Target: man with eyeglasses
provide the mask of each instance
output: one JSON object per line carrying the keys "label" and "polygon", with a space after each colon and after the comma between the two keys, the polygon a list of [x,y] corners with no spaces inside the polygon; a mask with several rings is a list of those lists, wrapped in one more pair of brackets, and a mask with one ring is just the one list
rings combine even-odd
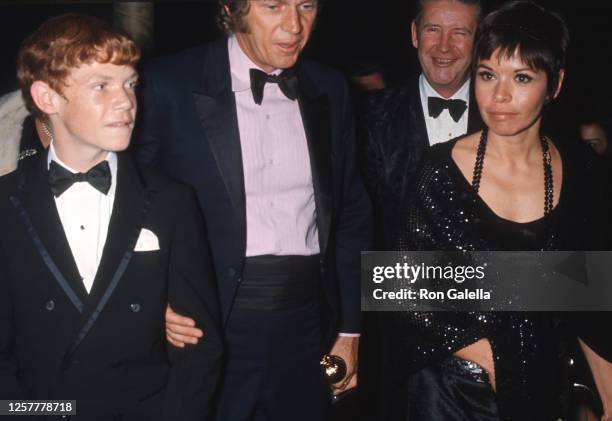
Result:
{"label": "man with eyeglasses", "polygon": [[[139,160],[195,187],[207,226],[214,259],[225,328],[228,357],[221,386],[217,415],[219,421],[311,421],[327,419],[331,392],[319,365],[323,352],[340,356],[347,364],[347,375],[331,388],[336,395],[355,387],[360,321],[360,251],[368,249],[370,240],[370,205],[356,171],[353,121],[346,82],[335,72],[309,60],[299,60],[300,54],[308,41],[321,4],[316,0],[220,0],[218,21],[229,37],[155,62],[144,74],[144,117],[136,151]],[[180,315],[167,310],[167,338],[178,347],[189,346],[206,333],[206,326],[195,326],[188,314]]]}

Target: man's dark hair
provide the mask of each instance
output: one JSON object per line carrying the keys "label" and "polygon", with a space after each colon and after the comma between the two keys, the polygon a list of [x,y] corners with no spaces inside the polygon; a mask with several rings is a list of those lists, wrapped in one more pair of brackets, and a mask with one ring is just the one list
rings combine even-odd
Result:
{"label": "man's dark hair", "polygon": [[[435,1],[443,1],[441,0],[417,0],[416,4],[416,8],[415,21],[417,28],[420,26],[423,10],[426,4]],[[481,0],[451,0],[467,5],[474,6],[478,7],[479,11],[479,16],[482,11],[482,7]]]}
{"label": "man's dark hair", "polygon": [[[228,34],[239,32],[248,32],[248,27],[244,19],[248,13],[250,8],[250,0],[217,0],[218,8],[217,19],[217,23],[221,30]],[[321,0],[316,0],[319,12],[323,1]]]}
{"label": "man's dark hair", "polygon": [[247,29],[244,18],[248,13],[250,6],[249,0],[218,0],[218,5],[217,24],[225,33],[245,32]]}
{"label": "man's dark hair", "polygon": [[530,1],[514,1],[503,6],[487,15],[481,23],[478,29],[474,46],[472,65],[474,73],[480,61],[490,59],[494,52],[499,50],[499,57],[511,58],[516,52],[524,63],[534,70],[541,70],[547,73],[549,98],[553,96],[557,88],[559,77],[559,71],[565,67],[566,54],[569,43],[569,32],[566,24],[562,17],[555,12],[549,11]]}

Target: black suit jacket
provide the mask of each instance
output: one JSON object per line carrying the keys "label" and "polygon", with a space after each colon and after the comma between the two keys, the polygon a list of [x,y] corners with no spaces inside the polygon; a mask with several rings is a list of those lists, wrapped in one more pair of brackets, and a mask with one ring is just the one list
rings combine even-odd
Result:
{"label": "black suit jacket", "polygon": [[[227,320],[241,276],[246,250],[246,216],[243,167],[235,101],[231,86],[227,40],[221,40],[154,62],[143,74],[144,95],[142,120],[135,153],[141,162],[158,167],[164,172],[194,186],[206,220],[215,264],[223,314]],[[355,167],[354,127],[347,85],[340,75],[315,63],[305,61],[296,65],[300,83],[299,103],[309,148],[316,206],[316,216],[321,254],[322,283],[338,327],[345,332],[358,332],[360,328],[360,251],[369,248],[371,234],[369,201]]]}
{"label": "black suit jacket", "polygon": [[[364,134],[361,152],[366,184],[374,202],[375,220],[378,232],[385,234],[377,239],[377,248],[385,249],[389,247],[393,238],[403,231],[404,216],[402,209],[414,175],[420,163],[430,148],[425,119],[425,112],[422,106],[419,85],[419,76],[417,76],[401,87],[386,89],[370,97],[365,105]],[[382,419],[399,419],[405,416],[405,400],[408,393],[403,383],[404,377],[396,374],[406,372],[405,362],[396,351],[396,345],[393,340],[396,334],[393,330],[396,326],[389,323],[385,314],[380,314],[376,326],[381,337],[381,348],[380,389],[384,391],[381,395]],[[482,121],[471,91],[468,112],[468,133],[482,129]]]}
{"label": "black suit jacket", "polygon": [[[196,201],[188,187],[179,185],[151,172],[138,172],[127,154],[118,154],[117,186],[107,239],[92,289],[88,296],[81,280],[63,229],[49,185],[46,152],[29,159],[15,172],[0,179],[0,342],[0,399],[77,399],[77,415],[122,416],[127,420],[137,416],[149,419],[178,419],[203,420],[209,411],[220,370],[221,343],[218,325],[219,320],[213,271],[201,216]],[[164,311],[168,302],[179,311],[192,315],[207,331],[201,344],[183,349],[167,349],[165,340]],[[142,228],[152,231],[159,239],[159,251],[134,251],[137,239]]]}
{"label": "black suit jacket", "polygon": [[[374,203],[377,216],[377,226],[385,232],[385,237],[390,238],[392,229],[396,226],[401,217],[397,212],[419,163],[430,147],[419,89],[419,77],[417,76],[407,84],[397,88],[388,88],[370,97],[365,107],[365,128],[366,138],[363,143],[363,164],[365,181]],[[483,124],[474,97],[471,92],[468,110],[468,134],[480,130]]]}

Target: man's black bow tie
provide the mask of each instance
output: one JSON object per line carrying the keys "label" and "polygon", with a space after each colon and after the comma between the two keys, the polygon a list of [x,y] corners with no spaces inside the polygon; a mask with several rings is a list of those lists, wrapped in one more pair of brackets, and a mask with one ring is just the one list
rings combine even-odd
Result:
{"label": "man's black bow tie", "polygon": [[293,70],[284,70],[280,75],[274,75],[268,74],[258,69],[251,68],[250,71],[251,89],[255,103],[261,105],[263,99],[265,83],[277,83],[285,96],[294,101],[298,96],[298,81],[297,76]]}
{"label": "man's black bow tie", "polygon": [[92,168],[86,173],[73,173],[58,164],[52,160],[49,167],[49,184],[54,196],[58,197],[68,189],[76,182],[87,182],[92,186],[102,193],[106,195],[111,187],[111,173],[108,161],[104,160]]}
{"label": "man's black bow tie", "polygon": [[458,122],[464,113],[467,108],[466,101],[458,99],[445,99],[437,97],[428,97],[428,104],[429,116],[436,118],[441,114],[444,109],[448,109],[451,116],[455,122]]}

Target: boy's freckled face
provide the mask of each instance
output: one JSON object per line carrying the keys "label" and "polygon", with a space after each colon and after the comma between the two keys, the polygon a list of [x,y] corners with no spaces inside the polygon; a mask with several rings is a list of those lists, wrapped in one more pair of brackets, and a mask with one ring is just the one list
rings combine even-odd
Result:
{"label": "boy's freckled face", "polygon": [[134,68],[130,66],[94,62],[90,64],[84,64],[72,70],[66,81],[66,85],[62,91],[62,98],[59,102],[58,111],[53,120],[56,141],[70,147],[107,151],[121,151],[128,147],[134,124],[137,105],[135,91],[138,76]]}

